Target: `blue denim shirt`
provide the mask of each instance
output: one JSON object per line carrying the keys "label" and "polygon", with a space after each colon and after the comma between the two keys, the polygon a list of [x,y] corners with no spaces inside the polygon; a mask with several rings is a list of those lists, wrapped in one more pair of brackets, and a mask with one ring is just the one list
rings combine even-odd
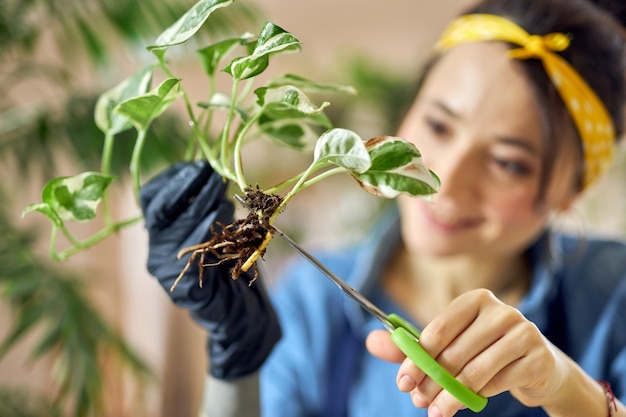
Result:
{"label": "blue denim shirt", "polygon": [[[365,336],[373,329],[381,328],[380,324],[313,267],[303,260],[296,260],[272,291],[274,304],[281,322],[283,336],[261,371],[261,406],[265,417],[298,416],[427,416],[426,410],[413,407],[408,394],[399,392],[395,383],[398,365],[385,362],[368,353],[364,345]],[[535,323],[545,336],[572,358],[594,379],[610,381],[617,397],[626,401],[626,245],[620,242],[577,238],[546,233],[532,245],[528,253],[533,269],[531,288],[517,307],[527,318]],[[380,289],[378,279],[387,260],[400,242],[400,229],[396,211],[385,216],[366,240],[343,251],[316,255],[332,270],[347,281],[387,313],[396,312],[407,317]],[[479,414],[464,409],[457,416],[529,417],[546,415],[541,408],[525,408],[507,392],[490,399],[486,408]]]}

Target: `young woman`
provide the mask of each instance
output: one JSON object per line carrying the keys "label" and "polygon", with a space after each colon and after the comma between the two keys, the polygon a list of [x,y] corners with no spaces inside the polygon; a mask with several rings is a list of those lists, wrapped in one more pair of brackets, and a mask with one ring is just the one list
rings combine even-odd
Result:
{"label": "young woman", "polygon": [[[626,416],[626,325],[626,247],[623,243],[560,235],[550,230],[550,216],[569,207],[580,193],[593,184],[608,164],[614,140],[623,133],[625,103],[626,49],[623,30],[609,15],[584,0],[486,0],[452,22],[437,45],[435,56],[424,72],[419,91],[397,135],[415,142],[427,166],[441,178],[441,188],[431,201],[401,197],[362,244],[320,257],[324,263],[385,311],[400,313],[422,330],[420,345],[459,380],[490,401],[480,416]],[[265,416],[449,416],[473,414],[402,355],[376,322],[308,264],[296,263],[279,282],[269,302],[261,283],[248,288],[244,280],[220,279],[228,273],[216,267],[200,290],[194,270],[171,296],[209,330],[210,370],[204,411],[210,415],[258,415],[260,406]],[[143,204],[150,240],[149,269],[167,289],[182,267],[170,259],[177,248],[205,240],[210,224],[232,217],[232,206],[224,200],[219,178],[204,164],[180,164],[145,186]]]}

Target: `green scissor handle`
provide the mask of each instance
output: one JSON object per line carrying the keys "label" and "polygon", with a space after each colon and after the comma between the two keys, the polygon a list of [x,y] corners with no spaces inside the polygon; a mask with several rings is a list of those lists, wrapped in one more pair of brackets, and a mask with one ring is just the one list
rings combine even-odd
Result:
{"label": "green scissor handle", "polygon": [[428,354],[418,342],[420,334],[418,330],[403,318],[395,314],[388,314],[389,321],[394,324],[395,328],[391,335],[392,340],[413,363],[438,384],[471,410],[475,412],[481,412],[486,406],[488,400],[472,391],[453,376],[447,371],[432,357]]}

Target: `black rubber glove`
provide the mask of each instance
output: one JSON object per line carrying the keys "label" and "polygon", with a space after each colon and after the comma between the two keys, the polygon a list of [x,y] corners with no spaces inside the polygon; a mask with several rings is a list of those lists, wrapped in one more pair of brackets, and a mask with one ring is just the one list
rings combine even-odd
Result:
{"label": "black rubber glove", "polygon": [[[244,376],[258,370],[281,335],[280,326],[264,287],[262,277],[249,286],[250,276],[241,275],[236,281],[230,278],[229,263],[204,268],[203,287],[199,286],[198,265],[196,260],[171,293],[170,288],[186,264],[189,254],[178,260],[176,255],[181,249],[207,241],[211,237],[210,226],[216,222],[226,225],[233,220],[234,206],[224,195],[228,184],[205,162],[182,162],[173,165],[148,182],[139,193],[149,239],[149,249],[147,268],[167,292],[175,304],[188,310],[197,323],[209,331],[208,351],[210,362],[210,372],[215,378],[228,379]],[[205,263],[215,262],[213,255],[206,253]]]}

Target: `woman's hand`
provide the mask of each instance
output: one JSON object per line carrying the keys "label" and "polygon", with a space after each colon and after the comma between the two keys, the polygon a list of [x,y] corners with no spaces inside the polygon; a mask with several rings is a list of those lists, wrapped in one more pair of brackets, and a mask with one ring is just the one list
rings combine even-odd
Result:
{"label": "woman's hand", "polygon": [[170,289],[187,262],[186,258],[178,259],[177,254],[181,249],[207,241],[213,236],[212,224],[229,224],[233,219],[234,208],[232,202],[225,196],[227,184],[217,172],[205,161],[175,163],[152,179],[141,189],[140,197],[149,239],[148,270],[157,280],[175,304],[189,311],[196,322],[209,332],[208,354],[210,358],[210,372],[215,378],[226,379],[240,378],[256,372],[265,360],[281,336],[280,325],[261,279],[249,287],[250,275],[235,280],[231,278],[229,262],[218,263],[213,254],[208,254],[204,259],[205,264],[215,264],[204,269],[203,286],[199,285],[199,262],[193,262],[174,290]]}
{"label": "woman's hand", "polygon": [[[448,308],[424,328],[419,343],[445,368],[475,392],[487,397],[508,391],[522,403],[528,406],[543,406],[554,401],[558,397],[572,364],[567,357],[547,340],[533,323],[529,321],[516,309],[499,301],[489,290],[474,290],[461,295],[450,304]],[[367,347],[370,352],[381,359],[401,363],[396,382],[401,391],[410,393],[414,405],[421,408],[429,407],[429,416],[451,417],[464,406],[427,376],[394,345],[386,331],[375,331],[368,336]]]}

